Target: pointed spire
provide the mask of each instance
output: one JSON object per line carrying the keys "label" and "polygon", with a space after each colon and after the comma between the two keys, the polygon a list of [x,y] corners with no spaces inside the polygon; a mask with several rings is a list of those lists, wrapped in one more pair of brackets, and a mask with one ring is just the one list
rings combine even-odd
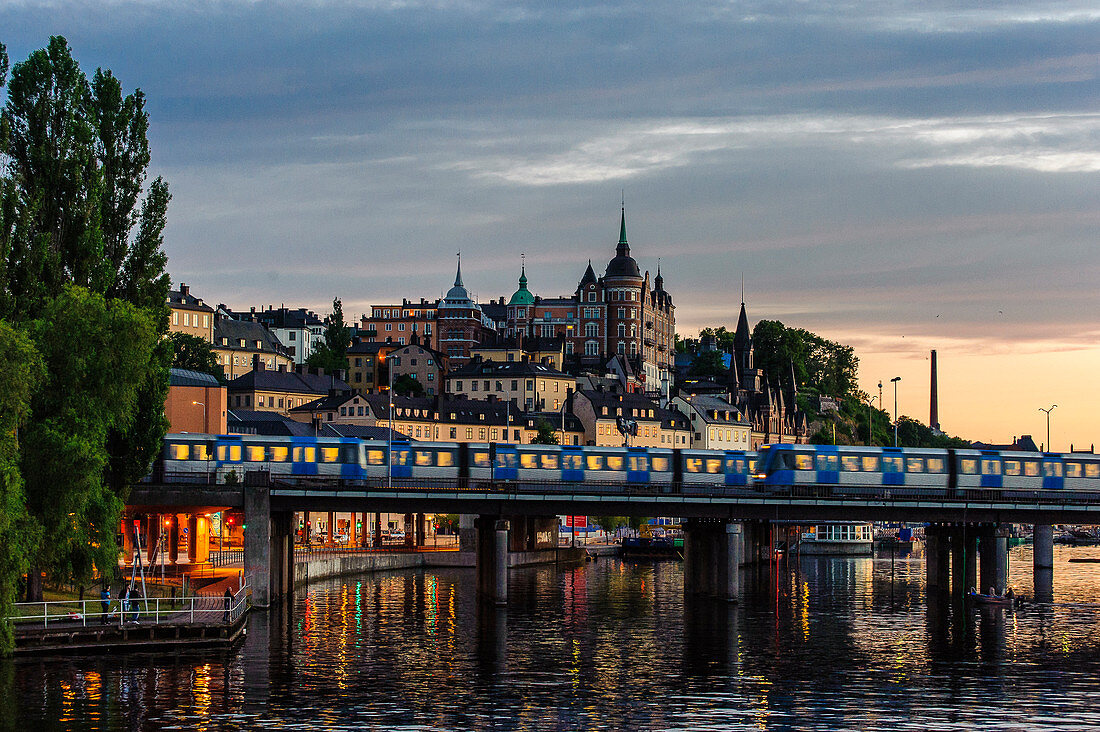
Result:
{"label": "pointed spire", "polygon": [[592,261],[589,259],[587,268],[580,282],[580,286],[582,287],[588,284],[597,282],[597,278],[592,267]]}
{"label": "pointed spire", "polygon": [[526,289],[527,283],[527,279],[525,273],[525,254],[521,253],[521,275],[519,279],[519,282],[521,289]]}
{"label": "pointed spire", "polygon": [[458,264],[456,278],[454,285],[456,287],[463,287],[463,284],[461,274],[461,252],[457,253],[458,260]]}
{"label": "pointed spire", "polygon": [[658,259],[657,273],[654,282],[656,291],[663,291],[663,287],[664,281],[661,272],[660,262],[660,258]]}
{"label": "pointed spire", "polygon": [[629,248],[626,235],[625,212],[625,202],[624,202],[621,213],[621,217],[620,236],[616,251],[618,256],[629,256]]}

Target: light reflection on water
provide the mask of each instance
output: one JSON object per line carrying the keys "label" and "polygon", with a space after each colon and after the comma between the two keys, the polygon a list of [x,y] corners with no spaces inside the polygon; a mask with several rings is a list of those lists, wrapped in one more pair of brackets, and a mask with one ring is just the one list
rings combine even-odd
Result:
{"label": "light reflection on water", "polygon": [[[738,605],[684,599],[679,563],[627,564],[612,559],[577,567],[525,569],[513,573],[508,611],[478,610],[470,569],[372,575],[316,584],[296,597],[291,611],[255,614],[245,643],[234,651],[133,656],[19,660],[0,667],[0,726],[38,722],[69,729],[171,728],[246,729],[261,725],[293,729],[771,729],[954,730],[980,725],[997,729],[1089,728],[1100,725],[1100,709],[1091,703],[1100,666],[1100,566],[1066,561],[1073,556],[1100,556],[1100,549],[1056,549],[1056,605],[1015,611],[959,609],[924,598],[924,565],[920,557],[806,558],[746,577],[745,601]],[[1012,549],[1011,581],[1030,595],[1030,547]]]}

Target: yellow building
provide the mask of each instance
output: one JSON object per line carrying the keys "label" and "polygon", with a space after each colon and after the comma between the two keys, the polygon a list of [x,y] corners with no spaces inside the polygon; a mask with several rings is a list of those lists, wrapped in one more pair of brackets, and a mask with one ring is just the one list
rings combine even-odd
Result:
{"label": "yellow building", "polygon": [[227,387],[229,408],[262,411],[271,411],[289,415],[292,409],[308,404],[324,397],[351,393],[350,387],[340,378],[341,374],[326,374],[324,370],[300,366],[288,369],[284,367],[273,371],[260,366],[230,381]]}
{"label": "yellow building", "polygon": [[[626,440],[631,446],[686,448],[691,446],[691,427],[687,418],[682,414],[673,410],[661,409],[656,403],[638,394],[593,390],[580,390],[573,396],[572,411],[584,426],[586,444],[600,446],[622,446]],[[626,438],[619,426],[637,429],[637,433]]]}
{"label": "yellow building", "polygon": [[525,360],[508,362],[485,361],[475,356],[468,364],[447,374],[447,392],[450,396],[481,400],[491,397],[507,402],[512,402],[517,410],[527,412],[556,412],[561,409],[576,386],[576,379],[544,363]]}
{"label": "yellow building", "polygon": [[213,350],[227,380],[232,380],[251,372],[255,364],[261,365],[266,370],[277,372],[281,366],[284,370],[293,371],[294,367],[293,357],[289,352],[267,328],[260,323],[249,320],[238,320],[220,314],[215,318]]}
{"label": "yellow building", "polygon": [[170,310],[169,331],[183,333],[201,338],[212,344],[214,340],[214,309],[207,305],[202,300],[191,295],[187,284],[180,283],[179,290],[169,290],[167,301]]}

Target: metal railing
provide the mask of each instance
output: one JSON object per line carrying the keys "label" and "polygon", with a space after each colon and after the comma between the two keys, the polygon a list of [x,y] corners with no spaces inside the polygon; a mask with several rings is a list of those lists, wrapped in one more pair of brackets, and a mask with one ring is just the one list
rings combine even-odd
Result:
{"label": "metal railing", "polygon": [[79,600],[18,603],[14,605],[15,614],[4,619],[18,626],[34,624],[48,629],[52,623],[78,623],[80,628],[93,625],[125,627],[132,624],[143,625],[180,624],[184,623],[229,624],[236,622],[248,608],[251,589],[246,581],[232,597],[227,607],[224,596],[198,596],[171,598],[141,598],[127,601],[113,599],[107,602],[107,610],[103,609],[104,600]]}
{"label": "metal railing", "polygon": [[216,568],[239,564],[243,565],[244,559],[244,552],[242,548],[241,550],[218,550],[209,552],[209,558],[212,566]]}

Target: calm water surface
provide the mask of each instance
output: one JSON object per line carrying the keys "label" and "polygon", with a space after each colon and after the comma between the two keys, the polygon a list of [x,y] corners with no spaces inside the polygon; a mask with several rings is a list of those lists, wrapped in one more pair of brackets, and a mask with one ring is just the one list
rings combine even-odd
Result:
{"label": "calm water surface", "polygon": [[[1073,556],[1100,556],[1100,550],[1057,548],[1055,605],[1015,611],[958,609],[925,601],[921,558],[806,558],[754,577],[741,605],[684,600],[679,563],[625,564],[613,559],[571,568],[540,568],[513,572],[511,603],[506,611],[479,610],[471,570],[444,570],[372,575],[311,585],[285,611],[253,615],[245,643],[232,652],[21,660],[0,665],[0,722],[13,729],[348,729],[407,730],[485,729],[632,730],[769,729],[952,730],[982,727],[1007,730],[1084,729],[1100,726],[1100,564],[1067,563]],[[1030,547],[1012,549],[1012,580],[1030,593]]]}

